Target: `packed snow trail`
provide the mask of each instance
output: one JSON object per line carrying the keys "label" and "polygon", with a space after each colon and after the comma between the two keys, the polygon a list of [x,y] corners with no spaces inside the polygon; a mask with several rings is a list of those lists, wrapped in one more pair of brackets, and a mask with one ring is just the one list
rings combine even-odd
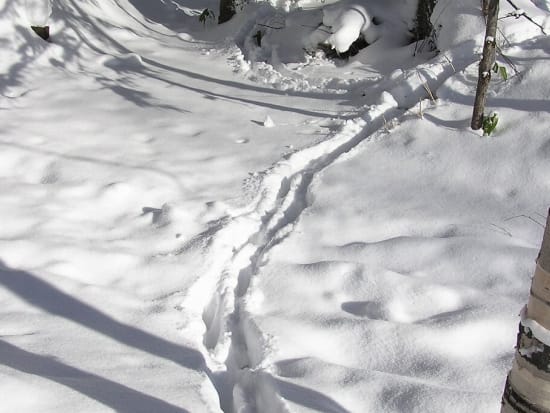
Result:
{"label": "packed snow trail", "polygon": [[[321,142],[292,154],[262,173],[256,199],[248,206],[233,210],[212,237],[207,255],[207,271],[189,291],[181,307],[182,311],[188,315],[194,313],[197,320],[201,310],[203,325],[196,321],[190,329],[203,330],[204,355],[210,360],[223,411],[278,412],[286,411],[285,405],[272,382],[269,363],[269,338],[264,336],[247,311],[250,284],[260,268],[268,259],[270,250],[283,241],[293,231],[303,212],[312,204],[314,195],[310,191],[311,184],[329,166],[343,155],[358,147],[362,142],[384,138],[393,124],[420,100],[429,99],[430,90],[434,90],[453,73],[471,63],[471,58],[450,64],[447,56],[440,56],[432,61],[418,67],[409,73],[399,73],[399,80],[391,84],[391,89],[380,94],[379,103],[372,106],[361,118],[345,121],[340,132]],[[196,298],[211,294],[211,300],[203,308]]]}

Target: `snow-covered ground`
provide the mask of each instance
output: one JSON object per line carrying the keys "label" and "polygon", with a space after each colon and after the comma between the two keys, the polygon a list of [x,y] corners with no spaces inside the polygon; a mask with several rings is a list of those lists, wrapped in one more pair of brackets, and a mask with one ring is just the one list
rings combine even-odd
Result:
{"label": "snow-covered ground", "polygon": [[[205,6],[217,12],[217,2],[192,0],[61,0],[52,2],[51,17],[40,0],[0,0],[0,411],[13,412],[422,412],[498,412],[504,381],[512,359],[520,311],[527,298],[550,198],[550,67],[550,39],[524,17],[501,19],[498,42],[505,56],[497,58],[510,75],[508,80],[493,76],[487,108],[500,114],[497,131],[487,138],[469,128],[484,26],[477,0],[439,0],[433,16],[439,54],[408,41],[416,1],[347,1],[335,4],[305,0],[250,4],[223,26],[197,18]],[[347,61],[333,62],[314,47],[325,40],[341,51],[361,31],[372,44]],[[550,28],[550,2],[519,0],[514,2],[548,32]],[[45,43],[28,28],[46,18],[53,37]],[[501,2],[502,18],[514,9]]]}

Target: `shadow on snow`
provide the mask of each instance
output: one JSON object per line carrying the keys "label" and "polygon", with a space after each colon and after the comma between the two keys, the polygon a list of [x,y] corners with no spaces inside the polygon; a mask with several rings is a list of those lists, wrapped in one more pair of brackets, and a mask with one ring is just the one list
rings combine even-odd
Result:
{"label": "shadow on snow", "polygon": [[[45,281],[28,272],[8,268],[0,260],[0,285],[31,305],[52,314],[71,321],[128,346],[171,361],[186,368],[205,372],[210,378],[210,372],[201,353],[196,350],[172,342],[116,320],[106,314],[75,298],[66,294]],[[156,398],[139,392],[107,379],[78,369],[46,356],[39,355],[26,351],[4,341],[0,340],[0,363],[23,372],[40,376],[62,384],[90,397],[120,412],[185,412],[185,410]]]}

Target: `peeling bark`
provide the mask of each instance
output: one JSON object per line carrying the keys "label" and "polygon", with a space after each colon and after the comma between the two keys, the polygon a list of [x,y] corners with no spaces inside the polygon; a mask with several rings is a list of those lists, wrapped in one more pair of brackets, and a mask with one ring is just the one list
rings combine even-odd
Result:
{"label": "peeling bark", "polygon": [[502,413],[550,413],[550,347],[547,339],[550,334],[550,211],[549,211],[541,248],[538,258],[529,298],[525,313],[525,317],[520,324],[517,339],[516,352],[512,368],[506,382],[502,400]]}
{"label": "peeling bark", "polygon": [[517,342],[518,356],[522,358],[533,366],[539,371],[550,374],[550,348],[536,338],[533,334],[530,329],[524,326],[520,322]]}

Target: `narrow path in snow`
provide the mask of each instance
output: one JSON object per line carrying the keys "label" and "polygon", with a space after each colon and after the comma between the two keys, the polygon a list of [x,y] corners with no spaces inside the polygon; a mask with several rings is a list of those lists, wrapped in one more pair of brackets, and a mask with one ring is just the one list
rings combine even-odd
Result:
{"label": "narrow path in snow", "polygon": [[[427,88],[434,90],[446,79],[452,75],[456,67],[465,67],[471,60],[450,65],[446,57],[442,56],[422,65],[409,75],[405,74],[393,83],[390,89],[381,93],[378,105],[373,105],[361,118],[345,121],[341,131],[331,138],[295,153],[279,162],[261,174],[263,178],[257,197],[249,206],[234,211],[227,219],[223,228],[214,235],[209,253],[209,270],[190,291],[189,298],[208,291],[211,298],[202,310],[204,351],[212,365],[214,384],[220,396],[221,407],[224,412],[245,411],[259,411],[259,406],[271,406],[269,411],[287,411],[271,380],[268,356],[270,349],[269,338],[264,336],[251,317],[248,308],[250,301],[250,290],[254,277],[266,262],[270,250],[285,240],[296,226],[302,214],[313,202],[311,186],[317,176],[344,154],[350,152],[363,142],[384,137],[388,127],[386,122],[401,116],[419,101],[427,97]],[[183,307],[192,312],[193,304],[184,302]]]}

